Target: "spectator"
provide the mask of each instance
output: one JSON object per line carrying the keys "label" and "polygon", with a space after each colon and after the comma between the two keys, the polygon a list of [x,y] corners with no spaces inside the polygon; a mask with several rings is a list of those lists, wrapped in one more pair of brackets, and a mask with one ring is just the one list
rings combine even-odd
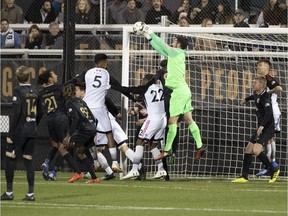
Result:
{"label": "spectator", "polygon": [[16,33],[13,29],[9,28],[9,23],[8,19],[1,19],[1,49],[6,48],[20,48],[20,39],[18,33]]}
{"label": "spectator", "polygon": [[[195,43],[195,48],[193,49],[197,50],[208,51],[218,50],[218,48],[215,40],[211,39],[209,34],[205,35],[202,34],[197,37]],[[212,24],[212,19],[208,18],[207,18],[203,20],[201,24],[201,27],[212,27],[213,23]]]}
{"label": "spectator", "polygon": [[1,13],[0,15],[1,19],[7,19],[11,24],[16,23],[23,23],[24,21],[22,8],[15,4],[15,0],[5,0],[5,7],[2,8]]}
{"label": "spectator", "polygon": [[184,16],[180,18],[178,22],[178,25],[181,27],[189,27],[189,25],[188,18],[185,16]]}
{"label": "spectator", "polygon": [[147,13],[145,19],[145,23],[148,24],[157,24],[161,22],[161,16],[168,16],[168,20],[173,20],[172,18],[172,14],[170,10],[169,10],[164,6],[163,5],[163,0],[152,0],[152,7]]}
{"label": "spectator", "polygon": [[53,10],[57,16],[59,13],[60,13],[62,4],[66,1],[64,0],[52,0],[52,6]]}
{"label": "spectator", "polygon": [[43,36],[41,31],[39,27],[35,24],[34,24],[29,28],[27,38],[25,44],[25,48],[32,49],[41,49],[41,45],[43,40]]}
{"label": "spectator", "polygon": [[62,24],[64,23],[64,15],[65,3],[63,3],[62,2],[60,11],[57,17],[56,18],[55,22],[59,22],[57,23]]}
{"label": "spectator", "polygon": [[175,19],[176,24],[182,17],[187,17],[188,22],[190,23],[192,22],[190,16],[192,12],[192,8],[190,4],[189,0],[183,0],[182,2],[182,6],[178,8],[174,16],[175,16],[176,20]]}
{"label": "spectator", "polygon": [[60,32],[59,24],[56,22],[51,22],[49,26],[49,33],[44,36],[41,46],[42,49],[63,49],[63,37]]}
{"label": "spectator", "polygon": [[[90,3],[91,9],[96,16],[95,17],[95,24],[100,24],[100,15],[101,17],[100,10],[100,0],[90,0]],[[106,3],[107,5],[107,2]]]}
{"label": "spectator", "polygon": [[250,27],[248,23],[245,22],[246,14],[242,9],[239,9],[235,11],[234,16],[234,20],[235,22],[234,27]]}
{"label": "spectator", "polygon": [[114,0],[114,2],[108,7],[107,8],[107,23],[110,24],[115,24],[118,22],[116,21],[120,19],[122,13],[126,8],[127,3],[126,0]]}
{"label": "spectator", "polygon": [[218,24],[233,24],[233,13],[231,8],[229,4],[229,1],[225,0],[223,0],[218,4],[217,9],[217,11],[215,19],[215,23]]}
{"label": "spectator", "polygon": [[78,0],[76,4],[76,12],[75,23],[78,24],[95,24],[96,22],[95,16],[92,12],[91,7],[88,1],[89,0]]}
{"label": "spectator", "polygon": [[279,25],[280,21],[281,9],[278,0],[267,0],[267,1],[263,9],[258,17],[256,24],[258,26],[262,23],[267,23],[270,25]]}
{"label": "spectator", "polygon": [[288,9],[287,7],[281,11],[280,20],[279,19],[280,25],[280,27],[283,28],[288,28],[288,23],[287,25],[288,21],[288,18],[287,20],[288,14]]}
{"label": "spectator", "polygon": [[[40,10],[33,7],[31,7],[28,11],[25,18],[28,22],[29,23],[50,23],[55,21],[56,17],[56,16],[53,9],[52,10],[52,5],[51,0],[44,0]],[[32,5],[33,6],[33,2]]]}
{"label": "spectator", "polygon": [[193,25],[194,24],[201,24],[202,22],[205,18],[210,18],[213,22],[215,18],[215,12],[216,14],[213,4],[209,1],[211,0],[200,0],[200,1],[197,7],[193,8],[193,11],[191,17]]}
{"label": "spectator", "polygon": [[140,9],[141,9],[141,10],[145,16],[147,13],[151,8],[151,0],[138,0],[136,5],[137,5],[136,7]]}
{"label": "spectator", "polygon": [[141,10],[136,7],[136,0],[127,0],[127,7],[123,12],[121,18],[121,24],[133,24],[138,21],[143,21],[144,23],[144,15]]}

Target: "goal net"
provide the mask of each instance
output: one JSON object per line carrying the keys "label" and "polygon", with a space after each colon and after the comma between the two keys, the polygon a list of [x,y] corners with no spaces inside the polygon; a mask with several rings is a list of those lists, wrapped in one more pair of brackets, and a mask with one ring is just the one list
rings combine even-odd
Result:
{"label": "goal net", "polygon": [[[252,94],[252,80],[256,73],[256,62],[262,58],[268,59],[272,62],[271,74],[279,81],[283,88],[283,92],[277,96],[282,113],[281,122],[281,133],[276,135],[276,160],[280,167],[282,176],[287,176],[286,158],[287,154],[287,90],[286,85],[288,81],[287,66],[288,54],[287,31],[279,28],[267,29],[253,28],[249,29],[243,28],[210,28],[190,27],[186,28],[185,27],[152,27],[153,31],[163,39],[166,43],[171,44],[176,35],[185,35],[189,42],[187,51],[186,80],[192,92],[193,117],[200,129],[203,143],[207,144],[208,149],[203,158],[197,163],[193,163],[193,159],[196,148],[195,143],[186,125],[181,122],[180,127],[180,135],[175,164],[168,165],[169,173],[172,177],[184,178],[189,177],[235,177],[241,174],[244,149],[256,127],[256,121],[254,104],[251,103],[244,107],[239,105],[241,100]],[[125,27],[123,31],[123,47],[122,84],[127,86],[138,85],[145,74],[150,73],[155,73],[160,67],[159,63],[164,57],[157,53],[148,42],[144,36],[138,36],[131,33],[132,27]],[[151,153],[146,145],[143,162],[147,172],[148,178],[156,173],[157,169]],[[131,148],[135,142],[137,117],[128,116],[127,130]],[[261,168],[260,162],[255,158],[251,167],[251,175],[255,175]],[[135,107],[132,102],[123,97],[125,109]],[[127,161],[127,170],[131,170],[131,163]]]}

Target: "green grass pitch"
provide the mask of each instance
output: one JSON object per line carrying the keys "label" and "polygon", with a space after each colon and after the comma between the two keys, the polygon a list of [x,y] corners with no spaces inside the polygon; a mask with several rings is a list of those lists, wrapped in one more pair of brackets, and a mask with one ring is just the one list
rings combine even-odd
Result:
{"label": "green grass pitch", "polygon": [[[35,202],[27,202],[22,201],[27,191],[26,172],[15,172],[14,187],[14,201],[1,201],[1,215],[6,216],[72,216],[76,215],[93,216],[113,216],[117,215],[124,216],[146,216],[151,215],[162,216],[179,216],[186,215],[209,216],[266,216],[276,216],[287,215],[287,180],[280,180],[272,184],[268,184],[268,180],[252,180],[247,183],[231,183],[229,179],[220,180],[218,179],[189,179],[181,180],[177,179],[166,182],[162,180],[154,180],[138,181],[130,180],[120,181],[119,179],[107,181],[103,181],[99,184],[86,185],[84,179],[72,184],[66,183],[73,173],[59,173],[56,181],[43,181],[40,171],[35,173]],[[3,170],[1,173],[1,194],[6,190],[5,176]],[[103,176],[102,172],[99,176]]]}

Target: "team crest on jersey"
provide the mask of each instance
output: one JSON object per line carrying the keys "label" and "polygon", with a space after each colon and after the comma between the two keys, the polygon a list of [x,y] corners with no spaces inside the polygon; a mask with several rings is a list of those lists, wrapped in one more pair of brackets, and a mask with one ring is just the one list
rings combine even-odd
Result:
{"label": "team crest on jersey", "polygon": [[72,112],[72,108],[69,108],[68,111],[69,113]]}
{"label": "team crest on jersey", "polygon": [[260,98],[257,98],[257,101],[255,102],[259,103],[260,102]]}
{"label": "team crest on jersey", "polygon": [[17,97],[15,96],[13,96],[12,101],[17,101]]}
{"label": "team crest on jersey", "polygon": [[277,82],[274,81],[272,81],[271,84],[273,85]]}
{"label": "team crest on jersey", "polygon": [[270,106],[270,103],[267,103],[266,102],[265,107]]}

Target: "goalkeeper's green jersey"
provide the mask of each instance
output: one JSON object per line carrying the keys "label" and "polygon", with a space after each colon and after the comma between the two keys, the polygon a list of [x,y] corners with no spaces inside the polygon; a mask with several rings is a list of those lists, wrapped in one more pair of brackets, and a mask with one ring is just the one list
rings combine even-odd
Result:
{"label": "goalkeeper's green jersey", "polygon": [[167,70],[168,71],[167,76],[165,82],[165,86],[173,90],[174,89],[182,87],[187,86],[187,84],[185,80],[185,75],[186,63],[185,65],[186,58],[186,54],[184,50],[178,48],[174,48],[169,46],[160,38],[155,34],[153,33],[150,35],[152,39],[150,43],[154,49],[163,55],[168,59]]}

